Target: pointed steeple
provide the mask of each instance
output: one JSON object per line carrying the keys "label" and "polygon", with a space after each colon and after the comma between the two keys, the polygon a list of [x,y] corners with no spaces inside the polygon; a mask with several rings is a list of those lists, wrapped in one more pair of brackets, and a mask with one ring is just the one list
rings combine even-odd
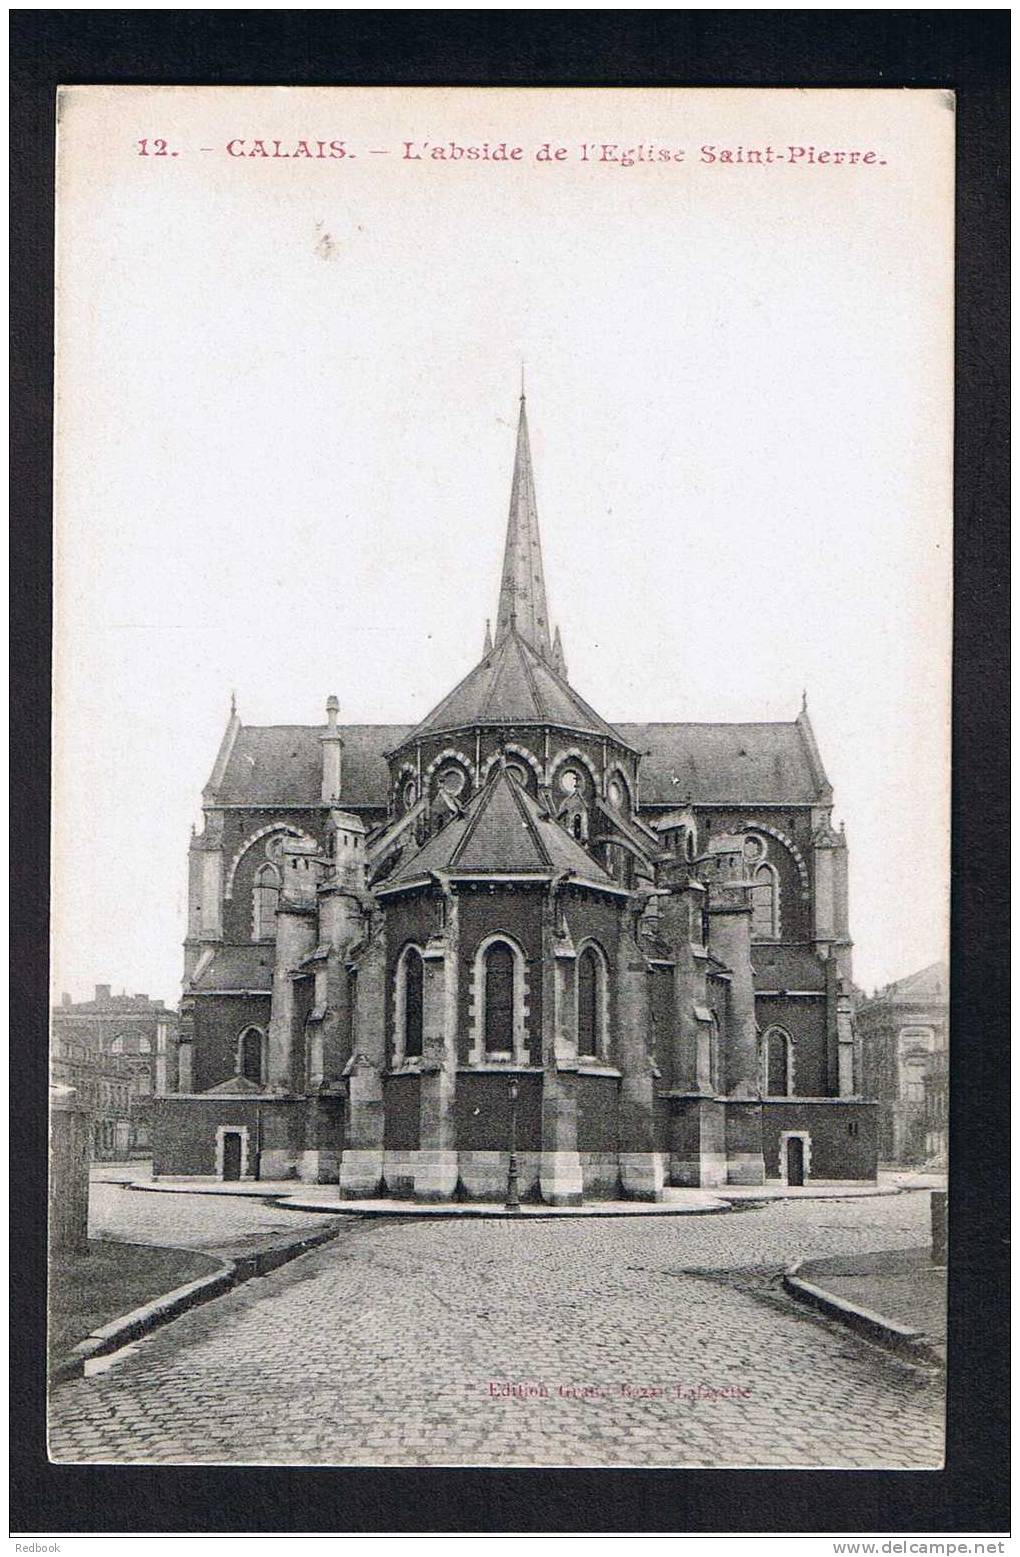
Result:
{"label": "pointed steeple", "polygon": [[496,645],[514,628],[549,664],[552,653],[527,421],[525,396],[522,392],[504,560],[496,629]]}
{"label": "pointed steeple", "polygon": [[567,670],[559,626],[557,626],[554,635],[551,664],[553,669],[565,682],[568,678]]}
{"label": "pointed steeple", "polygon": [[483,651],[483,658],[486,658],[492,652],[493,644],[490,619],[486,619],[485,637]]}

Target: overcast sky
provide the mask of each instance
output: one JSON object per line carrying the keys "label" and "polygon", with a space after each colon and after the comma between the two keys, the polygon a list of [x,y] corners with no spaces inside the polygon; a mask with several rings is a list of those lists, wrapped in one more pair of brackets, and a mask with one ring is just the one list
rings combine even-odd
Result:
{"label": "overcast sky", "polygon": [[[417,721],[477,660],[497,596],[523,357],[550,608],[576,689],[610,720],[793,720],[804,689],[850,847],[855,977],[869,989],[946,954],[950,567],[952,108],[943,92],[390,92],[75,88],[65,96],[60,130],[53,989],[85,998],[96,981],[178,1000],[189,836],[235,691],[246,723],[320,723],[334,691],[346,722]],[[874,164],[725,166],[701,161],[701,145],[877,150]],[[403,144],[521,144],[519,162],[406,160]],[[347,158],[230,157],[228,140],[299,142],[344,140]],[[683,162],[580,163],[581,142],[685,149]],[[544,141],[569,150],[560,164],[534,160]]]}

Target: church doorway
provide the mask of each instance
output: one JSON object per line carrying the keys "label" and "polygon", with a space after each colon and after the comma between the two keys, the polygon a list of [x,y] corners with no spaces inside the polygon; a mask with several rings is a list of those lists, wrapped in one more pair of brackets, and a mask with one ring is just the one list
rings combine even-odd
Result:
{"label": "church doorway", "polygon": [[789,1186],[803,1186],[805,1177],[804,1141],[798,1136],[791,1136],[787,1143],[787,1182]]}
{"label": "church doorway", "polygon": [[241,1179],[242,1145],[242,1137],[240,1131],[225,1131],[223,1137],[223,1158],[222,1177],[224,1181],[236,1181]]}

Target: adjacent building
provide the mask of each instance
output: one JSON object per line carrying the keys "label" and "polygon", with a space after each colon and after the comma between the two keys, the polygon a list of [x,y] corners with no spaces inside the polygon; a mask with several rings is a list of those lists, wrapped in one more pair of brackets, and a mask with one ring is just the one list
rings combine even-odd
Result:
{"label": "adjacent building", "polygon": [[66,993],[52,1013],[51,1064],[53,1082],[76,1088],[79,1106],[88,1114],[91,1150],[94,1160],[121,1160],[150,1153],[151,1098],[176,1087],[176,1059],[177,1013],[167,1009],[162,1000],[151,1000],[147,994],[113,994],[109,985],[97,985],[93,1000],[74,1003]]}
{"label": "adjacent building", "polygon": [[338,1182],[347,1197],[502,1198],[514,1129],[521,1194],[563,1205],[594,1197],[660,1198],[664,1185],[869,1180],[876,1174],[875,1104],[867,1101],[852,1007],[846,834],[832,825],[833,798],[805,704],[790,722],[723,724],[609,722],[571,686],[562,639],[548,614],[525,402],[522,395],[498,610],[477,664],[420,720],[402,725],[345,725],[331,696],[323,726],[246,726],[234,705],[203,797],[204,829],[191,840],[177,1095],[154,1100],[154,1162],[157,1173]]}
{"label": "adjacent building", "polygon": [[863,1045],[865,1087],[879,1102],[879,1159],[893,1163],[946,1165],[948,1149],[948,967],[940,961],[883,988],[858,1002],[857,1019]]}

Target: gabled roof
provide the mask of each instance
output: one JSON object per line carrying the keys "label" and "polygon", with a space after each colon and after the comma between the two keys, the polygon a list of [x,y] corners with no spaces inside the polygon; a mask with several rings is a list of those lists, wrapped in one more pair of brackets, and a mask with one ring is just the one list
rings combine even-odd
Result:
{"label": "gabled roof", "polygon": [[639,766],[640,806],[681,804],[689,798],[694,804],[732,804],[746,806],[754,803],[799,805],[823,802],[832,791],[798,721],[786,723],[709,724],[693,723],[620,723],[616,727],[623,739],[642,753]]}
{"label": "gabled roof", "polygon": [[[285,725],[263,727],[239,725],[223,775],[213,793],[220,804],[319,806],[321,794],[322,750],[320,738],[326,727]],[[347,725],[339,727],[343,739],[342,768],[342,802],[345,807],[386,806],[389,776],[384,754],[407,738],[411,725]]]}
{"label": "gabled roof", "polygon": [[236,1075],[205,1091],[201,1096],[222,1096],[259,1095],[263,1092],[263,1088],[244,1076]]}
{"label": "gabled roof", "polygon": [[438,871],[458,875],[515,874],[546,877],[565,871],[590,884],[617,891],[618,887],[581,845],[569,836],[501,766],[468,805],[463,815],[453,821],[406,860],[386,879],[381,891],[428,879],[430,872]]}
{"label": "gabled roof", "polygon": [[621,736],[586,703],[521,634],[512,626],[475,668],[408,735],[414,738],[473,725],[533,725],[550,724],[607,737],[619,745]]}

